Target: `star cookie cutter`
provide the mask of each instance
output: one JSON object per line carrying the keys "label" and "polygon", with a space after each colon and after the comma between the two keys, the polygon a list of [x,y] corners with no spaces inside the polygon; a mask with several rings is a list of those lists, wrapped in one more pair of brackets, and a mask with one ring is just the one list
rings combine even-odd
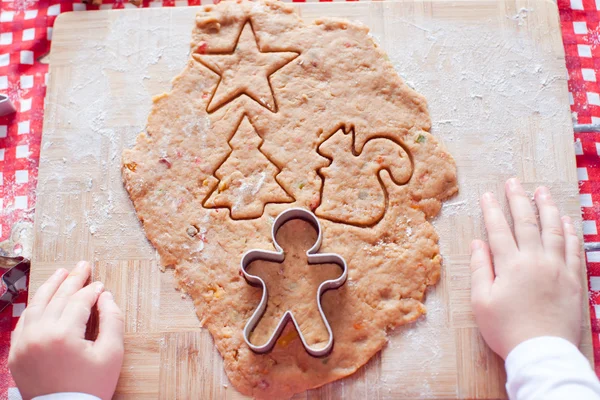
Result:
{"label": "star cookie cutter", "polygon": [[[271,351],[286,325],[291,319],[306,351],[314,357],[324,356],[330,352],[333,346],[333,332],[323,311],[321,303],[321,297],[324,292],[341,287],[347,279],[347,264],[341,256],[331,253],[318,253],[322,240],[322,229],[318,219],[312,212],[301,208],[290,208],[280,213],[275,220],[272,227],[272,238],[276,251],[271,251],[255,249],[247,251],[241,258],[241,271],[247,281],[252,284],[259,284],[262,288],[262,298],[257,308],[245,326],[243,332],[245,341],[251,350],[257,353],[265,353]],[[342,274],[338,279],[322,281],[317,291],[317,301],[319,313],[328,332],[329,340],[323,348],[315,348],[308,345],[292,312],[288,309],[281,318],[270,338],[263,345],[253,345],[249,339],[251,334],[266,311],[268,295],[266,285],[263,279],[247,272],[247,268],[254,260],[261,260],[272,261],[282,263],[285,258],[284,252],[276,240],[276,233],[285,223],[294,219],[300,219],[310,223],[317,232],[317,239],[311,248],[306,252],[309,264],[336,263],[342,270]]]}

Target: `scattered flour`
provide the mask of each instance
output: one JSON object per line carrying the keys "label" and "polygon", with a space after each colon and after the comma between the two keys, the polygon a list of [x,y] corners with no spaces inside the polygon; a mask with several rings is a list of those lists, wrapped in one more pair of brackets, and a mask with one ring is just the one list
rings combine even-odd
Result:
{"label": "scattered flour", "polygon": [[[119,167],[121,154],[124,147],[131,147],[137,134],[143,130],[152,102],[152,97],[168,90],[172,78],[180,72],[187,60],[190,29],[184,30],[178,35],[165,25],[153,27],[151,34],[144,33],[144,40],[123,40],[123,36],[131,38],[140,35],[136,26],[127,15],[119,15],[106,30],[105,33],[85,42],[85,47],[95,51],[80,52],[69,62],[74,66],[71,70],[70,84],[60,89],[60,93],[50,93],[46,100],[47,117],[55,121],[52,126],[68,125],[68,140],[62,139],[63,130],[45,129],[40,162],[39,193],[51,192],[57,189],[62,193],[89,193],[92,206],[82,211],[84,216],[43,214],[39,227],[44,231],[64,226],[65,233],[69,238],[77,225],[71,216],[84,222],[91,236],[100,234],[107,240],[106,247],[119,246],[115,232],[126,233],[135,217],[132,213],[125,221],[120,214],[121,208],[129,205],[121,180]],[[69,100],[67,105],[52,111],[53,96],[66,96]],[[190,130],[194,129],[195,125],[205,127],[205,119],[191,122]],[[85,172],[98,168],[92,165],[100,165],[100,174]],[[59,195],[59,207],[65,207],[64,198]],[[95,65],[99,68],[84,68],[83,65]],[[57,157],[58,152],[65,156]]]}
{"label": "scattered flour", "polygon": [[517,22],[518,26],[523,26],[525,23],[529,12],[535,11],[532,9],[524,8],[520,8],[516,15],[511,16],[507,16],[507,18]]}

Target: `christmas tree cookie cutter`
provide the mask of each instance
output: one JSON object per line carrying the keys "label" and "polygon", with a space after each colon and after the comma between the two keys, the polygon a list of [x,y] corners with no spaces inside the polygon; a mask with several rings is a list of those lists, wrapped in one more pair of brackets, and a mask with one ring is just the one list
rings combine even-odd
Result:
{"label": "christmas tree cookie cutter", "polygon": [[[318,218],[311,212],[302,208],[290,208],[280,213],[275,220],[272,227],[272,239],[276,251],[270,251],[257,249],[249,250],[241,258],[241,271],[248,283],[262,286],[262,297],[257,308],[245,326],[243,332],[245,341],[251,350],[257,353],[265,353],[271,351],[289,320],[293,323],[305,350],[311,355],[317,357],[323,356],[329,353],[333,346],[333,332],[323,311],[321,303],[321,297],[324,292],[341,287],[347,279],[347,264],[341,256],[333,253],[318,253],[322,240],[322,230]],[[290,310],[286,311],[279,321],[273,333],[263,345],[255,345],[250,342],[250,335],[266,311],[268,299],[267,287],[263,279],[246,271],[252,261],[263,260],[282,263],[285,258],[285,254],[276,239],[276,233],[285,223],[294,219],[300,219],[310,223],[317,232],[317,238],[314,244],[306,253],[309,264],[336,263],[342,271],[341,276],[336,279],[323,281],[318,288],[316,298],[319,312],[328,333],[328,341],[324,347],[314,348],[307,343],[293,314]]]}

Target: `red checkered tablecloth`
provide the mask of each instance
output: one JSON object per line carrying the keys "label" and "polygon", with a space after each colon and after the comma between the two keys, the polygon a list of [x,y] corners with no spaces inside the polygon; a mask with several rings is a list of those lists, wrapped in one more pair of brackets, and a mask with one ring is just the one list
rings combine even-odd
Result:
{"label": "red checkered tablecloth", "polygon": [[[576,130],[575,137],[575,150],[578,176],[580,183],[580,201],[582,208],[584,240],[589,248],[600,241],[600,235],[598,231],[598,222],[600,215],[600,72],[600,1],[592,0],[559,0],[558,4],[562,28],[566,62],[569,75],[569,86],[571,109]],[[586,250],[589,284],[589,300],[596,373],[600,376],[600,284],[600,246],[597,250]]]}
{"label": "red checkered tablecloth", "polygon": [[[0,93],[8,94],[17,108],[17,114],[0,118],[0,254],[24,254],[32,243],[22,243],[18,233],[31,228],[33,213],[43,121],[43,109],[48,67],[39,60],[49,51],[54,19],[62,12],[96,9],[134,7],[121,1],[105,0],[101,6],[91,6],[69,0],[0,0]],[[569,79],[570,102],[576,129],[575,144],[583,219],[584,238],[588,245],[600,241],[597,222],[600,216],[600,84],[600,0],[558,0]],[[27,294],[27,281],[18,282],[22,292],[14,305],[0,313],[0,399],[20,399],[7,367],[7,358],[11,332],[25,306]],[[590,291],[589,296],[596,371],[600,376],[600,318],[600,248],[586,251]],[[212,0],[171,0],[155,1],[143,0],[143,7],[160,7],[198,5],[214,2]]]}

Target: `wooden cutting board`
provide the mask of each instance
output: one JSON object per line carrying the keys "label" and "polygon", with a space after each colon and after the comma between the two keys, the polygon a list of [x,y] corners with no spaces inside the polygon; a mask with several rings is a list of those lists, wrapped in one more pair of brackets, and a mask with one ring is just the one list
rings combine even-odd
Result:
{"label": "wooden cutting board", "polygon": [[[296,396],[300,398],[505,398],[503,362],[485,346],[476,328],[469,301],[469,244],[472,238],[484,236],[477,198],[487,189],[501,193],[505,178],[518,175],[530,191],[543,182],[551,187],[563,212],[580,221],[576,172],[563,50],[557,8],[550,1],[416,1],[395,2],[308,4],[298,5],[305,21],[326,15],[358,20],[367,25],[407,83],[428,98],[434,134],[441,138],[457,161],[461,194],[448,202],[435,222],[445,262],[440,283],[427,294],[428,315],[417,323],[391,332],[389,345],[354,376]],[[32,293],[58,267],[70,267],[81,258],[94,261],[94,278],[103,280],[126,314],[126,354],[116,398],[242,398],[228,382],[209,333],[200,328],[190,299],[175,290],[172,271],[160,272],[157,254],[146,240],[120,179],[120,154],[144,128],[152,97],[169,90],[171,79],[180,72],[186,62],[196,8],[174,8],[61,14],[54,27],[39,178],[34,251],[31,278]],[[588,320],[586,316],[582,351],[592,355]]]}

